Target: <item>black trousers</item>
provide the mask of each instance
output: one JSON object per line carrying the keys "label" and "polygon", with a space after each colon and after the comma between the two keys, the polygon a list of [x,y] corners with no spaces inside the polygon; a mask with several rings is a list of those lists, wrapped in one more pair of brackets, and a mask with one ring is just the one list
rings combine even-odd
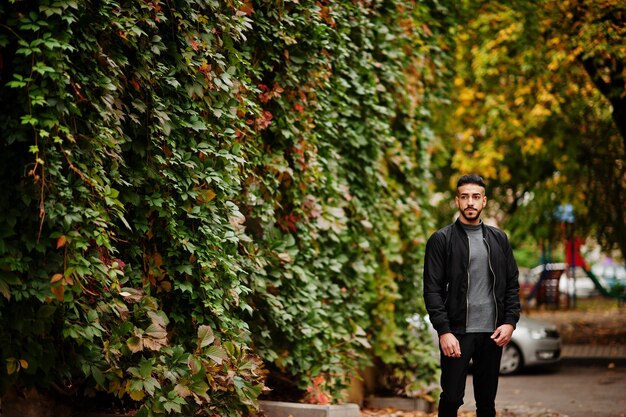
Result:
{"label": "black trousers", "polygon": [[455,335],[460,342],[461,352],[461,358],[453,358],[445,356],[441,352],[441,384],[442,392],[440,398],[438,413],[438,417],[456,417],[458,409],[463,403],[470,360],[474,361],[472,367],[474,394],[477,408],[477,417],[496,417],[495,405],[502,348],[496,345],[490,337],[492,333],[470,333],[463,335]]}

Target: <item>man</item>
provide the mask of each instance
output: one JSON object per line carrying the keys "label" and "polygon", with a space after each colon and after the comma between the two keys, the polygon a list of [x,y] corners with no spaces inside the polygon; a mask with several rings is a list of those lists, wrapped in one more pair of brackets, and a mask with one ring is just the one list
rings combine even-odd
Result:
{"label": "man", "polygon": [[481,220],[481,213],[486,205],[485,184],[479,175],[464,175],[458,181],[455,201],[459,211],[459,217],[454,223],[439,230],[430,237],[426,246],[424,273],[424,298],[431,322],[439,335],[441,362],[441,393],[439,405],[439,417],[457,416],[458,409],[463,403],[469,362],[473,361],[473,383],[478,417],[494,417],[500,362],[503,347],[509,342],[519,317],[520,311],[518,269],[506,234],[497,228],[485,225]]}

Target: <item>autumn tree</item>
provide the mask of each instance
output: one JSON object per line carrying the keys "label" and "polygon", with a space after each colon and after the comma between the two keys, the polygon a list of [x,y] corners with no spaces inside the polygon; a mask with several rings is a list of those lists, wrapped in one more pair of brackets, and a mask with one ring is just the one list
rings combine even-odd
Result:
{"label": "autumn tree", "polygon": [[516,237],[534,236],[537,240],[560,238],[558,229],[552,227],[554,211],[559,204],[570,203],[575,207],[578,234],[594,233],[606,249],[618,248],[626,255],[624,199],[626,183],[624,161],[624,78],[625,46],[622,42],[626,19],[624,5],[617,1],[589,2],[547,0],[540,2],[518,2],[507,4],[497,2],[467,3],[458,10],[460,23],[455,32],[456,42],[451,107],[439,108],[441,148],[438,163],[442,166],[450,165],[439,180],[439,189],[451,189],[448,178],[459,172],[477,171],[487,178],[499,218]]}

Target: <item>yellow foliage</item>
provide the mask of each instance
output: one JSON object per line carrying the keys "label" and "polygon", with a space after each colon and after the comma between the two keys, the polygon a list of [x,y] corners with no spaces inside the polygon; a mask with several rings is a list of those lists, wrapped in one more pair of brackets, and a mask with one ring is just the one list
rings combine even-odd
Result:
{"label": "yellow foliage", "polygon": [[529,136],[522,141],[522,152],[527,155],[535,155],[539,153],[544,143],[544,139],[540,137],[536,136]]}
{"label": "yellow foliage", "polygon": [[19,359],[19,360],[13,357],[11,357],[6,359],[6,370],[8,375],[9,375],[20,372],[23,369],[27,369],[29,366],[29,362],[23,359]]}
{"label": "yellow foliage", "polygon": [[110,393],[115,395],[116,397],[121,398],[126,394],[125,386],[126,384],[123,385],[120,381],[114,380],[110,381],[107,390]]}
{"label": "yellow foliage", "polygon": [[473,101],[475,96],[475,92],[473,89],[469,88],[462,88],[459,94],[459,98],[462,103],[463,101],[465,105]]}
{"label": "yellow foliage", "polygon": [[141,391],[131,391],[129,394],[132,399],[136,401],[142,401],[145,396],[145,392]]}
{"label": "yellow foliage", "polygon": [[458,134],[457,138],[461,144],[470,144],[474,142],[474,137],[473,139],[474,130],[471,128],[469,128]]}
{"label": "yellow foliage", "polygon": [[567,62],[570,64],[576,60],[584,51],[583,47],[579,45],[571,51],[567,58]]}
{"label": "yellow foliage", "polygon": [[[546,104],[552,105],[558,103],[558,98],[548,90],[541,90],[538,96],[538,100]],[[549,89],[552,86],[548,86]]]}
{"label": "yellow foliage", "polygon": [[511,40],[515,40],[517,37],[513,35],[517,35],[523,33],[523,24],[521,20],[512,22],[509,26],[499,31],[496,38],[496,42],[499,44]]}
{"label": "yellow foliage", "polygon": [[543,118],[549,116],[552,112],[541,104],[538,103],[532,108],[530,112],[530,116],[536,118]]}
{"label": "yellow foliage", "polygon": [[457,150],[452,159],[452,166],[459,172],[480,172],[483,177],[488,178],[497,178],[499,174],[496,167],[498,167],[504,158],[502,151],[497,151],[493,141],[483,141],[478,146],[478,148],[471,152],[465,152],[462,150]]}
{"label": "yellow foliage", "polygon": [[532,92],[532,88],[530,84],[524,84],[517,90],[518,94],[523,95],[528,95]]}

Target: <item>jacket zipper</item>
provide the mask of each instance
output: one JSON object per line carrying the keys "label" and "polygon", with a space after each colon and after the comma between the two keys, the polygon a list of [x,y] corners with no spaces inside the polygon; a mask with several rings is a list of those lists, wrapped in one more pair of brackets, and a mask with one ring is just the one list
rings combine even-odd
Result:
{"label": "jacket zipper", "polygon": [[490,247],[486,239],[483,236],[483,240],[488,250],[488,265],[493,277],[492,288],[492,293],[494,304],[495,309],[495,313],[494,330],[497,328],[498,318],[498,307],[495,292],[495,286],[497,277],[492,267],[491,260],[491,252]]}
{"label": "jacket zipper", "polygon": [[470,239],[469,235],[467,235],[468,245],[468,256],[467,269],[466,267],[467,273],[467,279],[466,300],[466,324],[465,328],[467,329],[468,325],[469,325],[468,320],[469,322],[469,301],[470,277],[470,272],[471,252],[471,248]]}

